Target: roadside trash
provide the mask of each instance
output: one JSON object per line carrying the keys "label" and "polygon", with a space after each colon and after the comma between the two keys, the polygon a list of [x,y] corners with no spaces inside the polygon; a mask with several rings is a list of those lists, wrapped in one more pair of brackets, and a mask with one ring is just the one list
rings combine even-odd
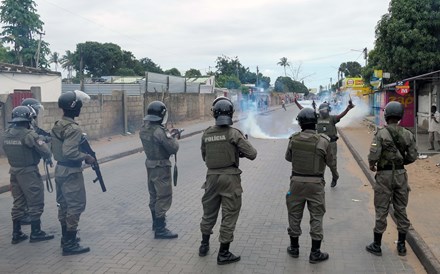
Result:
{"label": "roadside trash", "polygon": [[356,199],[352,199],[353,202],[360,202],[361,200]]}
{"label": "roadside trash", "polygon": [[419,154],[418,159],[424,159],[428,158],[428,155]]}
{"label": "roadside trash", "polygon": [[438,167],[440,167],[440,162],[435,165]]}

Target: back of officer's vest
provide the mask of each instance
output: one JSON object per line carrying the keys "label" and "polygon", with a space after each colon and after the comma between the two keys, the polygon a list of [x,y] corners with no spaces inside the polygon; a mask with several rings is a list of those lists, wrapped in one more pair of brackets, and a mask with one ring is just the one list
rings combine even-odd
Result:
{"label": "back of officer's vest", "polygon": [[145,125],[141,130],[140,135],[144,150],[146,154],[148,160],[160,160],[169,159],[170,155],[169,154],[161,144],[156,140],[154,136],[154,132],[157,130],[163,130],[160,125]]}
{"label": "back of officer's vest", "polygon": [[322,175],[324,171],[325,167],[325,163],[323,158],[319,155],[317,147],[321,137],[319,134],[307,135],[301,133],[296,135],[292,136],[291,140],[292,156],[292,171],[298,174],[309,175]]}
{"label": "back of officer's vest", "polygon": [[5,137],[3,141],[3,148],[8,159],[9,164],[13,167],[26,167],[34,165],[38,165],[41,158],[37,151],[28,147],[24,143],[24,137],[32,131],[25,128],[8,128],[5,134]]}
{"label": "back of officer's vest", "polygon": [[236,154],[236,147],[230,143],[229,138],[229,131],[232,129],[228,127],[212,127],[207,129],[202,137],[205,144],[206,153],[205,160],[206,166],[211,169],[225,168],[227,167],[234,166],[238,167],[238,164]]}

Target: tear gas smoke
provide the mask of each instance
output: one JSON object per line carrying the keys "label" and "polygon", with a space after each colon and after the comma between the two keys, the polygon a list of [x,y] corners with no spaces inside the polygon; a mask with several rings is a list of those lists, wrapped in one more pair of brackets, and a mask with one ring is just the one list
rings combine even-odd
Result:
{"label": "tear gas smoke", "polygon": [[289,138],[290,134],[283,134],[275,136],[272,136],[264,132],[261,128],[257,121],[256,116],[258,115],[256,112],[252,111],[250,112],[249,112],[247,117],[243,122],[241,127],[243,132],[254,138],[265,139],[285,139]]}

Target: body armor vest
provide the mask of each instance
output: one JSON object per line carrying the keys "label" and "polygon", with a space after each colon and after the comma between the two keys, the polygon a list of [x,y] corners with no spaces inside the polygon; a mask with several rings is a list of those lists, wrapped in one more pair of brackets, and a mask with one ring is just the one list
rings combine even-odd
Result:
{"label": "body armor vest", "polygon": [[[159,145],[155,139],[154,136],[154,132],[160,127],[162,126],[158,125],[154,125],[152,126],[150,125],[143,130],[142,135],[142,141],[145,152],[147,156],[147,160],[168,160],[170,156],[170,155],[166,150],[166,149]],[[165,130],[161,128],[160,130]]]}
{"label": "body armor vest", "polygon": [[37,151],[28,147],[24,143],[24,139],[26,135],[32,132],[32,130],[24,128],[11,128],[6,130],[5,137],[3,141],[3,148],[8,159],[8,161],[11,167],[26,167],[31,166],[38,165],[41,157]]}
{"label": "body armor vest", "polygon": [[[390,134],[383,135],[382,152],[380,158],[378,162],[378,168],[382,168],[386,166],[392,166],[393,164],[396,166],[402,166],[404,163],[404,158],[399,149],[398,144],[395,143]],[[402,146],[402,151],[404,150],[403,146],[405,146],[404,141],[402,137],[402,129],[399,131],[389,128],[391,130],[396,134],[402,143],[399,143],[400,146]],[[383,132],[388,132],[387,129],[382,129]]]}
{"label": "body armor vest", "polygon": [[321,137],[316,134],[311,136],[305,139],[300,132],[299,134],[293,136],[291,141],[292,143],[292,170],[294,173],[306,175],[323,175],[325,168],[325,163],[322,157],[319,156],[317,149],[317,145]]}
{"label": "body armor vest", "polygon": [[[60,120],[56,122],[52,132],[53,137],[51,141],[51,147],[54,158],[57,162],[64,162],[69,160],[63,156],[63,152],[62,148],[64,139],[64,134],[66,127],[73,123],[73,122],[68,121],[64,120]],[[60,129],[61,126],[61,131]]]}
{"label": "body armor vest", "polygon": [[209,169],[213,169],[224,168],[232,166],[238,167],[239,163],[238,157],[238,153],[236,153],[236,147],[229,142],[229,127],[226,127],[225,130],[219,131],[218,128],[214,128],[215,130],[208,129],[203,136],[205,144],[206,152],[205,161],[206,165]]}
{"label": "body armor vest", "polygon": [[323,133],[330,137],[334,137],[337,136],[337,132],[336,127],[335,125],[331,123],[331,119],[330,116],[326,118],[319,117],[318,120],[316,127],[318,133]]}

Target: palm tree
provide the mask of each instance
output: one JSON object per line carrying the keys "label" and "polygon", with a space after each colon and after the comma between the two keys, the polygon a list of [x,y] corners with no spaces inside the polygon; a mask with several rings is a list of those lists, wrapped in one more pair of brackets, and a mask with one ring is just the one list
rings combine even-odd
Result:
{"label": "palm tree", "polygon": [[55,71],[57,71],[59,62],[60,62],[59,58],[59,54],[57,52],[53,52],[48,61],[49,61],[50,64],[53,63],[55,64]]}
{"label": "palm tree", "polygon": [[69,50],[68,49],[59,61],[61,64],[63,69],[67,70],[68,72],[68,79],[70,80],[72,77],[72,73],[74,65],[75,59],[75,57],[73,53]]}
{"label": "palm tree", "polygon": [[283,67],[284,67],[285,77],[287,77],[286,71],[286,67],[291,65],[289,64],[291,63],[289,63],[287,58],[286,57],[282,57],[281,59],[280,57],[280,62],[277,63],[277,65],[279,65]]}

